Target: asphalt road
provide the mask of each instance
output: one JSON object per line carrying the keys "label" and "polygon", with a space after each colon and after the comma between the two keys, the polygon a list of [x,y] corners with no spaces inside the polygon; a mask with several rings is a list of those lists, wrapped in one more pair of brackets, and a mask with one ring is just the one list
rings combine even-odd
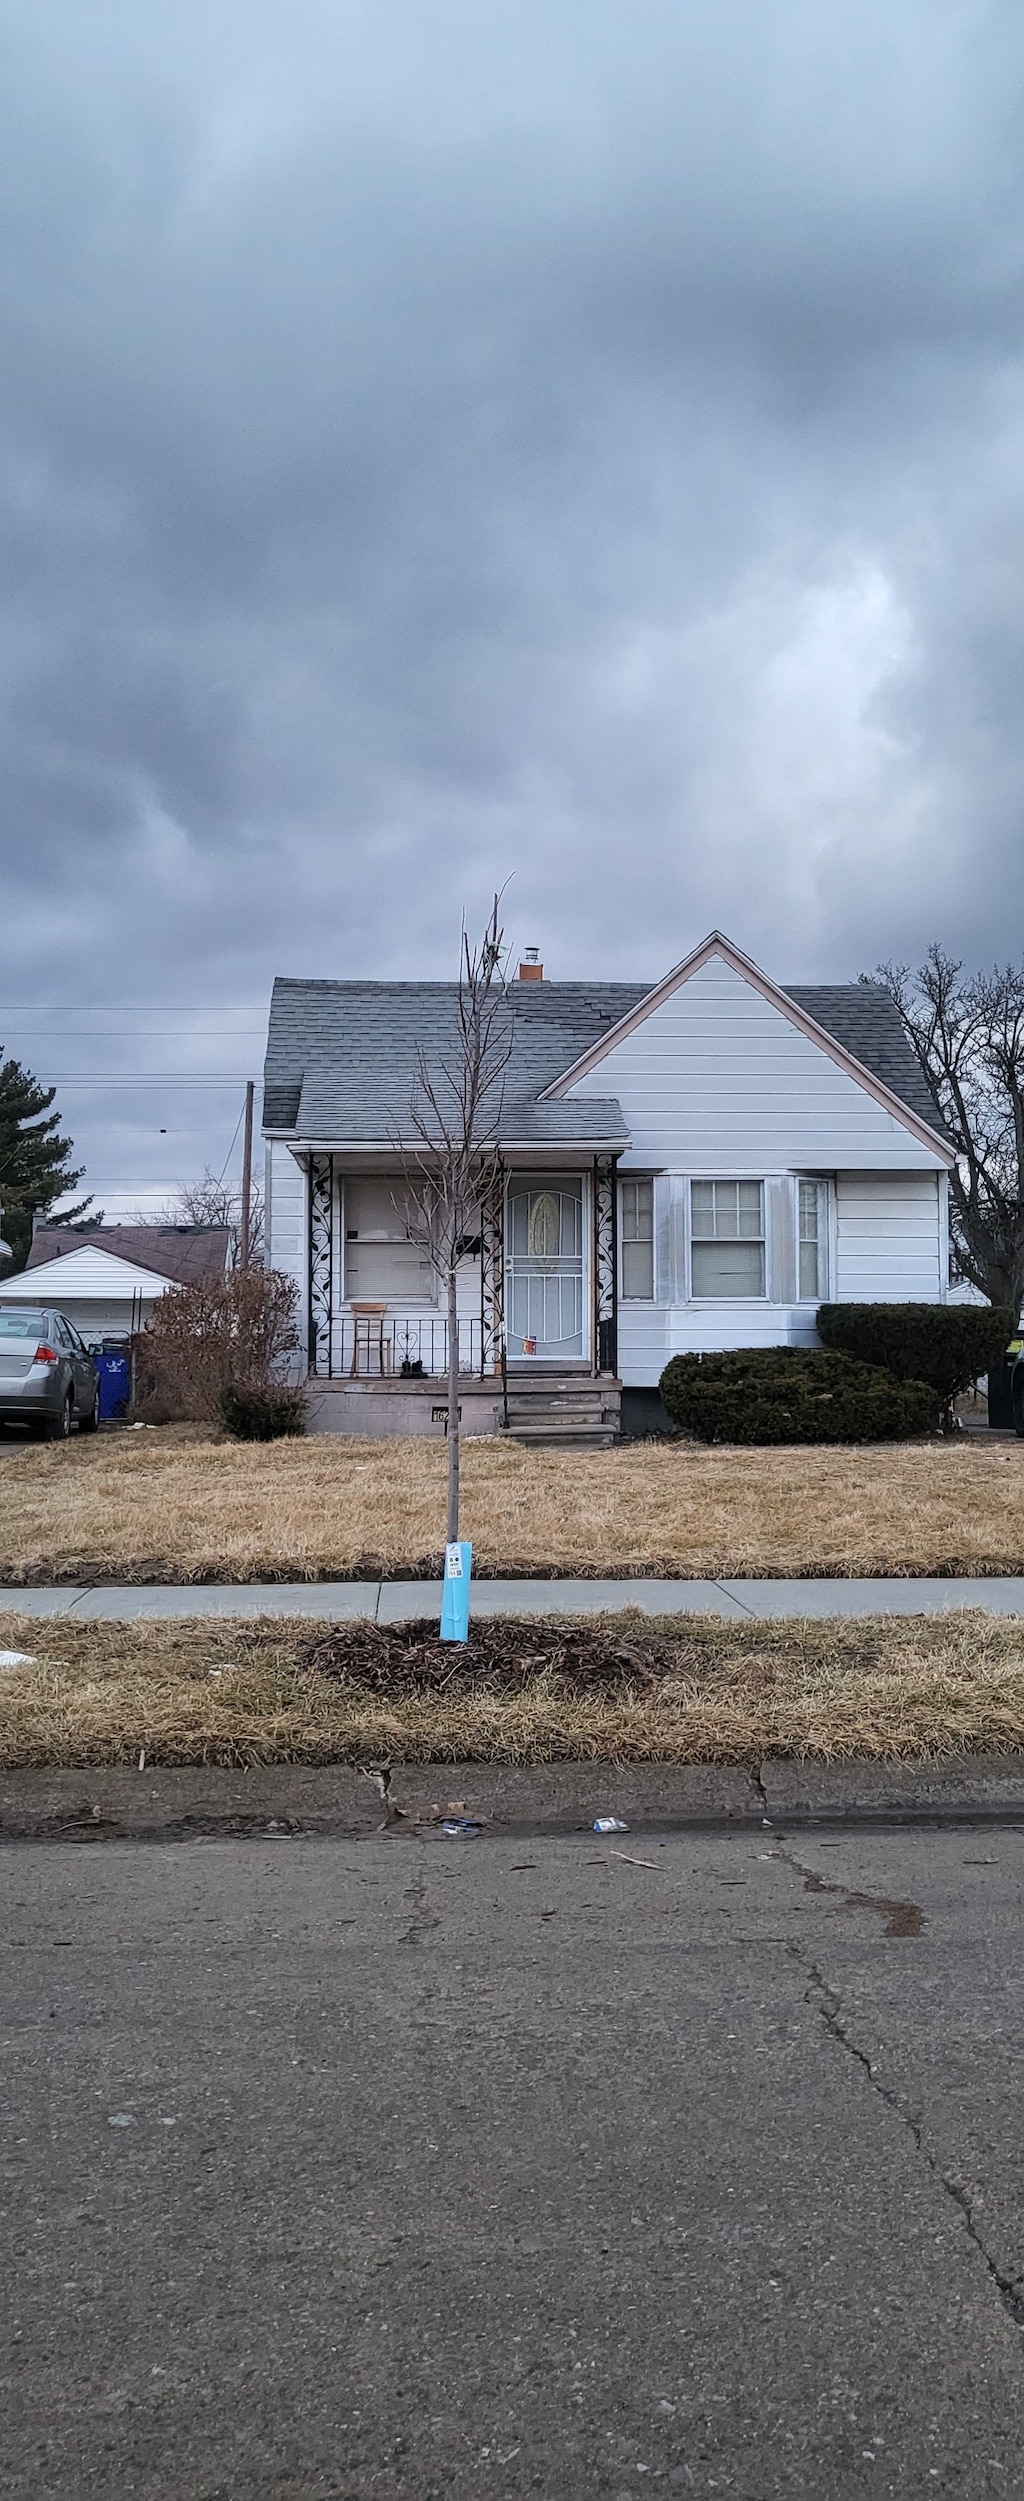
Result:
{"label": "asphalt road", "polygon": [[815,2497],[1024,2494],[1024,2146],[1020,2121],[1022,1832],[991,1829],[784,1836],[758,1831],[675,1837],[290,1840],[167,1846],[11,1846],[2,1850],[4,2376],[0,2402],[0,2491],[16,2496],[160,2496],[160,2501],[430,2501],[431,2496],[811,2495]]}

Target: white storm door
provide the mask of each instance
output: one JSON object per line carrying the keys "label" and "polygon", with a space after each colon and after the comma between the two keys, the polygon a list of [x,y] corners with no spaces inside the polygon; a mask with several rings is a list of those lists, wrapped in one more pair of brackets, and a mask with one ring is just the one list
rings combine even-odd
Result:
{"label": "white storm door", "polygon": [[589,1355],[589,1333],[586,1329],[583,1178],[579,1175],[516,1175],[509,1182],[507,1232],[507,1347],[509,1360],[578,1361]]}

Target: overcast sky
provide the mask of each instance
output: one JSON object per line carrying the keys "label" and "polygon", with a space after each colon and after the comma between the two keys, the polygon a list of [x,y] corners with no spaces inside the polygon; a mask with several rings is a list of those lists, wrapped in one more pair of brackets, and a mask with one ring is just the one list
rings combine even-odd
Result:
{"label": "overcast sky", "polygon": [[[509,876],[508,929],[557,975],[657,976],[717,923],[780,979],[839,979],[940,936],[974,960],[1022,953],[1024,414],[1024,15],[1011,0],[359,0],[5,0],[0,88],[0,664],[3,680],[1,1042],[46,1075],[255,1073],[272,975],[448,975],[462,911],[479,921],[493,886]],[[63,1083],[60,1101],[108,1210],[228,1154],[239,1087],[107,1092]]]}

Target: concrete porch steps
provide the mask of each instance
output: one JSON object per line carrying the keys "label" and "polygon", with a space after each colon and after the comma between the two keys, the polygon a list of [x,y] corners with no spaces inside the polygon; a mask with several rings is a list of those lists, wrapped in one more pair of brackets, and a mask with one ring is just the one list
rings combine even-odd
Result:
{"label": "concrete porch steps", "polygon": [[508,1385],[508,1437],[530,1447],[610,1448],[619,1432],[621,1395],[619,1382],[604,1382],[578,1376],[542,1376],[529,1380],[510,1377]]}

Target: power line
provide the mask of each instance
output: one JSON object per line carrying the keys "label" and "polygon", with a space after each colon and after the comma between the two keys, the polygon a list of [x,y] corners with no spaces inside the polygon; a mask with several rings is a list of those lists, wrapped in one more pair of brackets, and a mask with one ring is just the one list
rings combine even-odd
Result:
{"label": "power line", "polygon": [[153,1038],[187,1038],[191,1036],[221,1039],[248,1038],[266,1031],[266,1020],[249,1026],[204,1028],[190,1025],[161,1028],[149,1026],[120,1026],[103,1029],[88,1027],[63,1027],[58,1034],[52,1034],[49,1027],[27,1027],[17,1018],[0,1016],[0,1023],[4,1032],[12,1031],[24,1034],[35,1040],[54,1038],[61,1040],[78,1037],[116,1039],[146,1036]]}
{"label": "power line", "polygon": [[[178,1186],[181,1176],[173,1171],[159,1176],[94,1174],[87,1168],[82,1177],[83,1183],[87,1181],[92,1192],[98,1189],[145,1189],[164,1190]],[[82,1184],[74,1184],[76,1192]]]}
{"label": "power line", "polygon": [[37,1078],[39,1085],[70,1087],[96,1086],[111,1089],[127,1087],[233,1088],[247,1081],[243,1071],[224,1076],[217,1076],[179,1072],[135,1074],[113,1070],[105,1073],[91,1072],[81,1075],[41,1073]]}
{"label": "power line", "polygon": [[245,1110],[245,1106],[243,1103],[221,1172],[218,1178],[218,1188],[223,1183],[228,1164],[238,1136]]}
{"label": "power line", "polygon": [[219,1012],[215,1005],[205,1004],[177,1009],[162,1002],[147,1006],[142,1003],[125,1004],[120,1008],[108,1001],[93,1006],[85,1003],[50,1006],[42,1002],[22,1010],[12,1006],[9,1011],[10,1016],[20,1018],[105,1014],[146,1016],[163,1013],[177,1014],[181,1018],[203,1013],[250,1016],[265,1024],[267,1010],[261,1006],[251,1009],[226,1009]]}

